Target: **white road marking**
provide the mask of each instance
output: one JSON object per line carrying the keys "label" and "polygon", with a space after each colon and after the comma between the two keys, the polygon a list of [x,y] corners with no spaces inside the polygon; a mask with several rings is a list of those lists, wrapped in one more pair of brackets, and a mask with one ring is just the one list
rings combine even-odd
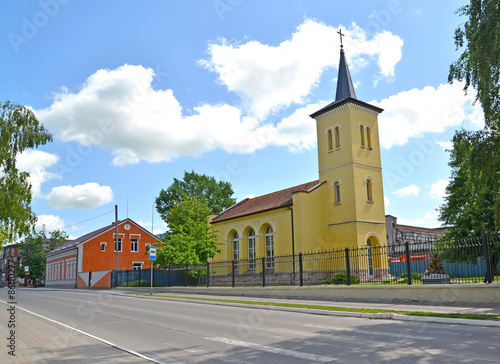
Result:
{"label": "white road marking", "polygon": [[223,343],[236,346],[244,347],[256,350],[277,354],[289,356],[305,360],[317,362],[321,362],[326,363],[338,360],[338,359],[330,357],[319,355],[295,351],[267,346],[257,344],[253,343],[235,340],[230,339],[221,337],[206,337],[205,339],[209,340]]}
{"label": "white road marking", "polygon": [[206,351],[202,349],[186,349],[184,350],[190,353],[196,354],[205,353]]}
{"label": "white road marking", "polygon": [[[436,338],[425,336],[408,335],[400,333],[392,333],[376,331],[377,336],[383,335],[381,336],[389,336],[398,338],[402,338],[414,340],[433,340]],[[374,331],[361,330],[357,329],[348,330],[342,329],[338,329],[334,327],[328,327],[316,325],[303,325],[308,327],[319,328],[339,332],[346,332],[350,334],[364,334],[373,335]]]}
{"label": "white road marking", "polygon": [[[46,320],[62,326],[79,333],[88,337],[92,338],[105,344],[126,352],[146,360],[156,363],[161,364],[165,364],[152,358],[132,350],[127,349],[110,342],[106,340],[73,327],[60,322],[49,318],[31,311],[16,305],[16,308]],[[0,299],[0,302],[7,304],[8,303]]]}

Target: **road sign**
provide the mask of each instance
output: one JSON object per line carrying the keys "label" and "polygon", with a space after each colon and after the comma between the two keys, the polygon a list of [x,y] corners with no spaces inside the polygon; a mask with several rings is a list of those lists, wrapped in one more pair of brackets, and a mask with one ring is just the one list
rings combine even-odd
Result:
{"label": "road sign", "polygon": [[29,266],[25,266],[25,273],[29,273]]}
{"label": "road sign", "polygon": [[149,249],[149,259],[152,260],[156,260],[156,248],[155,246],[151,246]]}

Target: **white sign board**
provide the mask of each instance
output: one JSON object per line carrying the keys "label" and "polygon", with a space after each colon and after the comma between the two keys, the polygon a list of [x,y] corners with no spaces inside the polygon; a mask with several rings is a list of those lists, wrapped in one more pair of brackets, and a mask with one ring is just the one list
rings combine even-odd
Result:
{"label": "white sign board", "polygon": [[156,260],[156,248],[155,246],[151,246],[149,249],[149,259],[152,260]]}

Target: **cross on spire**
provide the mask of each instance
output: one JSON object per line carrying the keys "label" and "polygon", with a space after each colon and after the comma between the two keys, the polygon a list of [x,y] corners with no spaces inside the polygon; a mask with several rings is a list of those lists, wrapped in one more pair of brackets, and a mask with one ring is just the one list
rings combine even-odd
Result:
{"label": "cross on spire", "polygon": [[340,39],[341,47],[343,47],[342,41],[342,37],[346,35],[342,33],[340,28],[339,31],[337,32],[340,36]]}

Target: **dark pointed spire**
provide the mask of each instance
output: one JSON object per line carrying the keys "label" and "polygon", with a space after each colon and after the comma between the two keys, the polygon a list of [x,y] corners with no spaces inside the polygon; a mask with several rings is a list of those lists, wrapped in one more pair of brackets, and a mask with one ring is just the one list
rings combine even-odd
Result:
{"label": "dark pointed spire", "polygon": [[342,37],[343,35],[340,29],[339,31],[341,42],[340,56],[338,77],[336,95],[336,101],[346,98],[352,98],[357,99],[348,67],[343,48],[342,41]]}

